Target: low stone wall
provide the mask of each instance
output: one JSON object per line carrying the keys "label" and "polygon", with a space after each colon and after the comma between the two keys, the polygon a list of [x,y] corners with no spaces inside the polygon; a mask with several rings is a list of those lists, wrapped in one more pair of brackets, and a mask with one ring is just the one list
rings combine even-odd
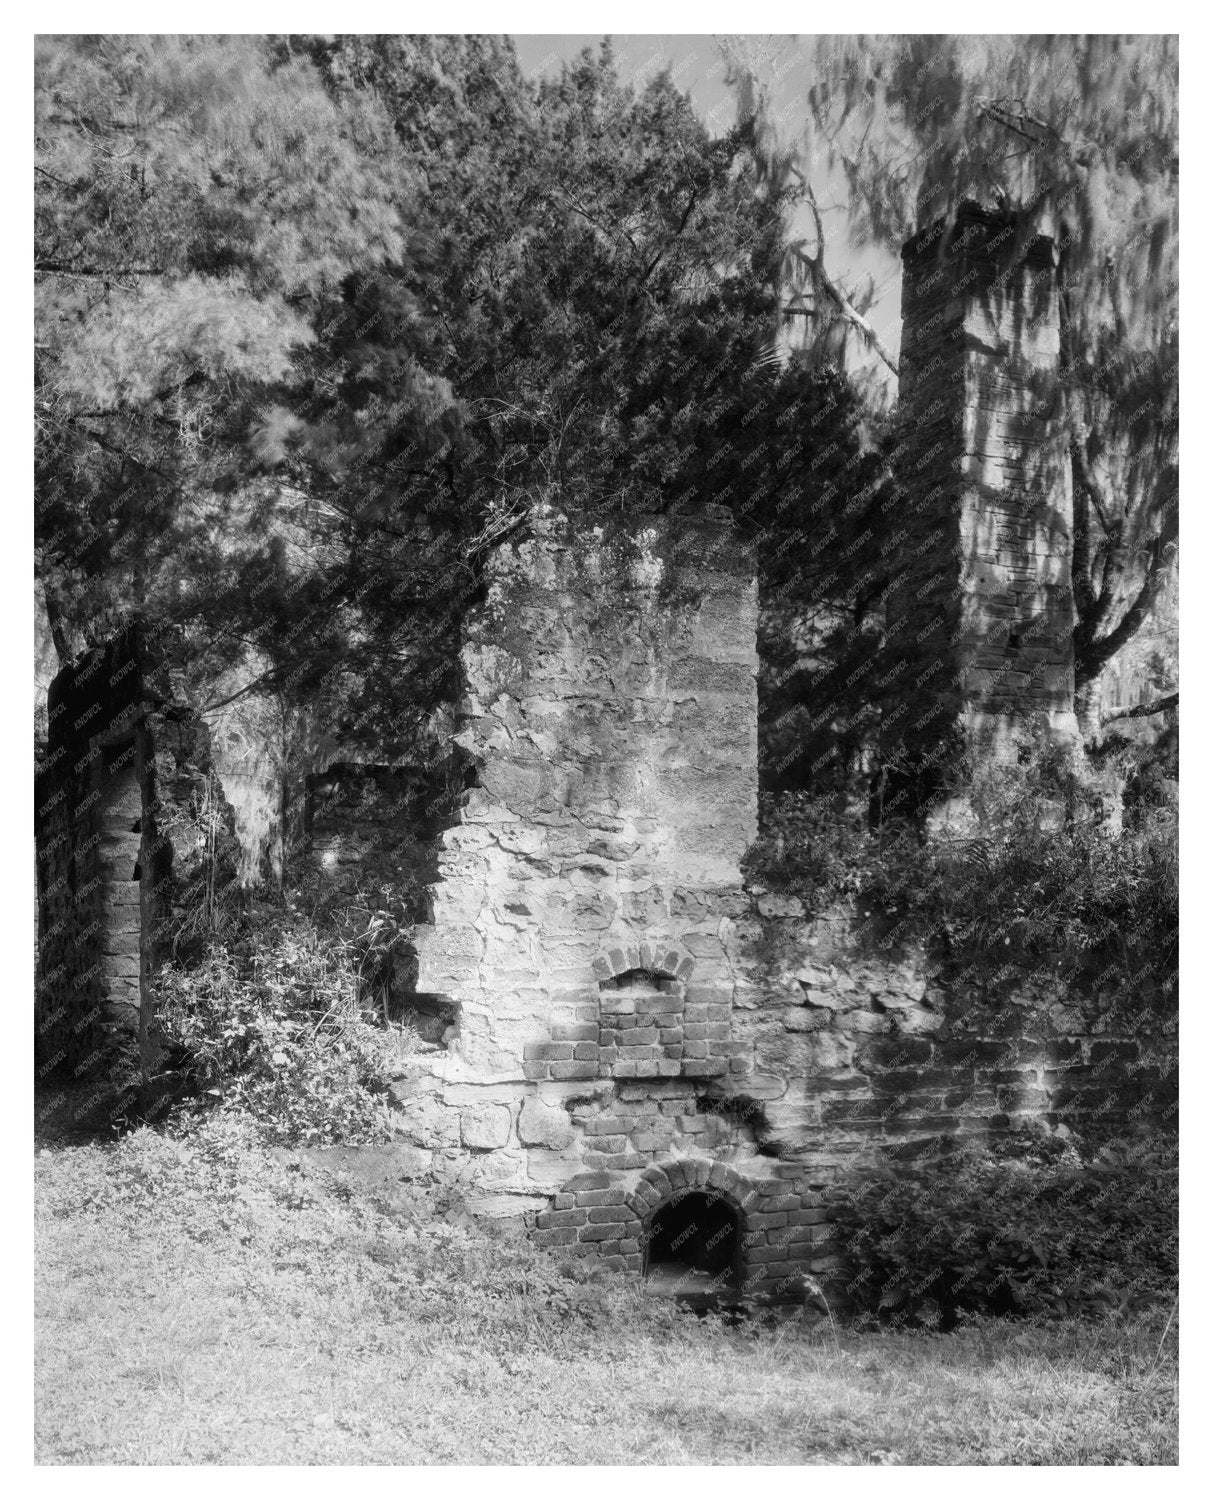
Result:
{"label": "low stone wall", "polygon": [[787,1279],[805,1271],[825,1280],[842,1277],[845,1264],[829,1241],[828,1183],[814,1181],[802,1165],[758,1154],[747,1122],[721,1111],[705,1079],[655,1078],[631,1081],[597,1080],[581,1090],[571,1083],[485,1088],[418,1089],[417,1080],[401,1081],[393,1091],[407,1142],[400,1155],[403,1170],[413,1178],[433,1178],[465,1189],[473,1210],[494,1217],[523,1215],[537,1243],[571,1255],[595,1257],[614,1269],[640,1273],[655,1211],[693,1190],[724,1196],[740,1215],[742,1280],[747,1290],[776,1297],[788,1291]]}
{"label": "low stone wall", "polygon": [[1173,1000],[1159,977],[1145,970],[1132,994],[1119,981],[1079,963],[1050,977],[1021,970],[1009,954],[1001,964],[940,963],[913,944],[891,944],[861,915],[845,909],[810,918],[796,897],[761,893],[746,928],[745,953],[752,985],[738,1000],[733,1033],[752,1047],[754,1072],[748,1081],[761,1141],[808,1164],[816,1175],[852,1172],[876,1152],[902,1154],[944,1137],[1000,1134],[1032,1121],[1077,1133],[1130,1131],[1142,1123],[1173,1119],[1177,1082]]}

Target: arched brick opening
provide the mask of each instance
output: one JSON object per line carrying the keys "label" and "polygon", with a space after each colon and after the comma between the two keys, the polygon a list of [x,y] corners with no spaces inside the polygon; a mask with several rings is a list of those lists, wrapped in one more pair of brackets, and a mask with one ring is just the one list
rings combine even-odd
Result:
{"label": "arched brick opening", "polygon": [[746,1211],[755,1194],[740,1174],[721,1164],[698,1158],[681,1158],[646,1169],[628,1203],[640,1220],[641,1272],[655,1289],[689,1297],[735,1293],[745,1281]]}
{"label": "arched brick opening", "polygon": [[[599,1029],[597,1041],[600,1075],[624,1078],[676,1076],[697,1071],[686,1062],[686,1030],[687,981],[694,968],[694,959],[679,948],[646,943],[608,948],[595,959],[593,969],[599,981]],[[691,1048],[697,1062],[706,1060],[707,1046]]]}

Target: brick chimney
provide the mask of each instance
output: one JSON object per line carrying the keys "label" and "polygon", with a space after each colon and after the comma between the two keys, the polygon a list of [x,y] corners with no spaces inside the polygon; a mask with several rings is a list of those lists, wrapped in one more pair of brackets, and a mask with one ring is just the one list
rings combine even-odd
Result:
{"label": "brick chimney", "polygon": [[1009,758],[1024,740],[1040,739],[1072,748],[1079,743],[1074,708],[1071,487],[1059,387],[1059,308],[1054,245],[1046,237],[1025,238],[1014,216],[963,204],[951,226],[942,220],[914,237],[903,247],[900,474],[905,491],[899,570],[888,595],[888,666],[884,672],[884,743],[890,772],[885,811],[900,803],[922,808],[964,767],[966,756]]}

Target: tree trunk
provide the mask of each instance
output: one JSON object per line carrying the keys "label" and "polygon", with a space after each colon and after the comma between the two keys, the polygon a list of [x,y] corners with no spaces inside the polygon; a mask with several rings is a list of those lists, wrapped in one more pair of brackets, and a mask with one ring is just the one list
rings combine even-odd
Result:
{"label": "tree trunk", "polygon": [[1094,676],[1084,681],[1076,682],[1075,695],[1075,711],[1083,743],[1088,746],[1098,743],[1102,736],[1102,719],[1100,707],[1102,673],[1098,671]]}
{"label": "tree trunk", "polygon": [[46,616],[55,650],[60,666],[68,665],[73,659],[73,653],[63,620],[62,614],[51,591],[44,584],[41,590]]}

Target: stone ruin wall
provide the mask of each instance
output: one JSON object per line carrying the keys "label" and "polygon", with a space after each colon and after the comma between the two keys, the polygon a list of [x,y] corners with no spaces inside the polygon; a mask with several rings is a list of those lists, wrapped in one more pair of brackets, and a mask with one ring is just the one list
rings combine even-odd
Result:
{"label": "stone ruin wall", "polygon": [[751,1069],[750,1049],[733,1036],[733,1009],[740,982],[737,921],[747,910],[739,862],[757,832],[756,589],[751,562],[734,539],[725,511],[688,518],[655,518],[636,532],[574,533],[556,514],[540,514],[530,539],[502,549],[491,568],[486,599],[466,623],[466,726],[457,738],[479,771],[457,826],[444,836],[431,928],[420,939],[419,991],[445,996],[457,1010],[457,1033],[426,1069],[396,1084],[393,1101],[414,1144],[414,1167],[460,1183],[480,1212],[532,1214],[536,1238],[639,1271],[645,1218],[679,1189],[718,1192],[750,1214],[750,1257],[774,1286],[792,1252],[764,1238],[795,1215],[797,1263],[804,1262],[824,1214],[798,1168],[758,1154],[752,1130],[715,1106]]}
{"label": "stone ruin wall", "polygon": [[[563,1104],[610,1094],[626,1080],[663,1079],[674,1094],[689,1096],[691,1082],[729,1073],[728,1021],[735,983],[730,930],[741,904],[739,861],[756,831],[756,594],[751,568],[738,554],[721,516],[676,525],[657,517],[641,535],[575,535],[558,516],[540,515],[530,539],[501,550],[491,567],[487,596],[466,623],[464,726],[457,739],[476,767],[477,785],[465,794],[459,825],[444,835],[431,924],[420,937],[418,991],[443,996],[458,1010],[458,1033],[439,1069],[445,1097],[464,1106],[452,1144],[499,1148],[492,1159],[472,1160],[475,1185],[537,1200],[583,1163],[583,1144]],[[591,1165],[629,1153],[606,1135],[600,1147],[587,1146]]]}
{"label": "stone ruin wall", "polygon": [[1046,237],[1019,244],[1016,219],[965,204],[950,231],[942,220],[904,246],[899,400],[902,428],[898,462],[906,494],[902,546],[905,562],[888,599],[890,655],[884,735],[889,750],[904,752],[927,784],[959,754],[973,750],[987,759],[1010,753],[1014,740],[1037,733],[1071,749],[1079,743],[1074,708],[1073,632],[1074,608],[1069,574],[1073,507],[1057,372],[1060,342],[1055,250]]}
{"label": "stone ruin wall", "polygon": [[63,1063],[74,1065],[97,1050],[111,1024],[137,1035],[139,1010],[140,881],[134,878],[139,838],[129,832],[141,805],[134,743],[107,754],[100,749],[94,762],[78,759],[61,769],[53,766],[36,779],[35,804],[38,827],[36,862],[38,928],[35,1021],[35,1060],[39,1075]]}
{"label": "stone ruin wall", "polygon": [[[537,523],[534,538],[497,556],[486,600],[469,621],[463,658],[467,677],[466,726],[456,738],[477,766],[479,785],[466,796],[460,827],[445,836],[432,928],[423,941],[418,989],[446,993],[463,1007],[457,1058],[470,1069],[561,1082],[644,1076],[709,1076],[729,1070],[728,1052],[682,1035],[636,1044],[605,1018],[636,1009],[624,991],[615,1002],[599,986],[634,970],[662,976],[647,1011],[671,1017],[667,1031],[728,1016],[685,1016],[686,980],[695,971],[695,1005],[728,1007],[735,983],[729,940],[742,856],[756,833],[756,586],[721,517],[675,527],[657,520],[637,537],[580,538],[551,515]],[[535,1037],[537,1015],[556,1027],[597,1027],[595,1035]],[[654,1050],[619,1055],[638,1044]]]}
{"label": "stone ruin wall", "polygon": [[1032,1123],[1069,1134],[1130,1134],[1142,1124],[1174,1123],[1177,1085],[1174,1004],[1163,977],[1145,967],[1128,989],[1119,971],[1104,972],[1076,960],[1070,973],[1026,975],[1011,958],[1003,967],[933,959],[919,943],[898,934],[890,917],[878,922],[845,905],[814,914],[799,897],[755,890],[753,916],[740,927],[752,999],[737,1015],[734,1032],[752,1045],[756,1068],[746,1087],[762,1104],[762,1141],[810,1165],[814,1179],[844,1181],[877,1157],[914,1156],[945,1141],[976,1135],[988,1139]]}
{"label": "stone ruin wall", "polygon": [[[466,726],[459,739],[478,767],[478,783],[440,849],[432,927],[422,935],[418,989],[450,1002],[458,1032],[393,1087],[402,1173],[457,1183],[479,1213],[525,1216],[539,1242],[638,1272],[657,1208],[693,1190],[724,1199],[740,1216],[744,1281],[777,1296],[803,1271],[828,1279],[841,1297],[846,1253],[831,1241],[832,1203],[875,1161],[933,1149],[952,1137],[998,1135],[1030,1120],[1085,1133],[1174,1117],[1174,1039],[1153,1019],[1168,1008],[1145,975],[1139,1005],[1112,1007],[1088,975],[1027,984],[1009,968],[998,984],[931,964],[920,949],[866,930],[860,914],[843,910],[812,917],[797,898],[743,887],[739,863],[755,832],[755,594],[749,564],[722,515],[657,521],[636,539],[575,536],[552,515],[493,564],[487,600],[468,622]],[[677,551],[693,588],[668,563]]]}

